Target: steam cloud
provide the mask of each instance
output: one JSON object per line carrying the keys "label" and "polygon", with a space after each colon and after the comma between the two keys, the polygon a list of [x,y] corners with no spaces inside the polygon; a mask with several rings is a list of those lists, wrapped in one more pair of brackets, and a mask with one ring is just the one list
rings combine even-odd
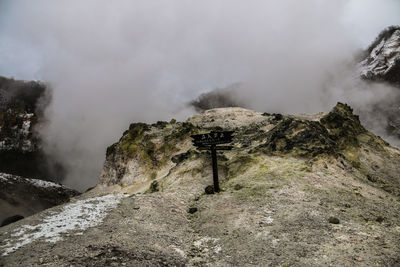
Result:
{"label": "steam cloud", "polygon": [[174,0],[167,1],[47,0],[26,1],[0,0],[0,74],[17,78],[42,80],[53,86],[53,101],[47,112],[49,123],[41,128],[47,151],[52,156],[66,163],[69,173],[66,184],[75,188],[82,189],[95,184],[104,159],[106,146],[117,140],[132,121],[153,121],[173,118],[184,119],[195,111],[185,105],[202,93],[240,82],[241,87],[235,91],[239,102],[259,111],[291,113],[328,111],[339,101],[347,102],[359,109],[398,93],[394,89],[384,85],[369,85],[359,80],[352,60],[355,53],[369,44],[384,27],[400,23],[400,2],[396,0],[340,0],[336,1],[308,0],[263,1],[213,0],[194,1]]}

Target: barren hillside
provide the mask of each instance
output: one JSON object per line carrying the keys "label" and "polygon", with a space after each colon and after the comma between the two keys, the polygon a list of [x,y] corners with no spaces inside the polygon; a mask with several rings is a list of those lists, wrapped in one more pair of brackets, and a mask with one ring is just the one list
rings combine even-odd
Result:
{"label": "barren hillside", "polygon": [[[290,115],[260,113],[240,108],[213,109],[192,117],[185,122],[160,122],[151,125],[140,123],[131,124],[119,141],[108,148],[106,160],[97,187],[68,203],[50,209],[0,229],[1,266],[139,266],[224,266],[228,265],[239,266],[259,265],[264,266],[395,266],[400,264],[400,151],[365,129],[349,106],[340,103],[329,113]],[[211,160],[208,151],[198,151],[192,146],[190,135],[212,131],[231,130],[235,131],[232,151],[218,152],[218,165],[222,192],[213,194],[205,194],[205,187],[212,184]]]}

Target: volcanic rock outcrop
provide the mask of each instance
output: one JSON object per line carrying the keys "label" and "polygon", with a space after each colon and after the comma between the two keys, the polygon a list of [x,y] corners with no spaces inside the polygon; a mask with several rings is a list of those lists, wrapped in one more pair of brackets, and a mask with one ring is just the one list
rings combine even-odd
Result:
{"label": "volcanic rock outcrop", "polygon": [[[44,264],[50,266],[139,266],[207,266],[244,266],[248,265],[271,266],[397,266],[400,262],[400,151],[365,129],[349,106],[340,103],[328,113],[293,115],[269,114],[238,108],[213,109],[192,117],[185,122],[159,122],[154,124],[134,123],[124,133],[120,140],[107,149],[106,161],[97,186],[69,202],[0,228],[0,259],[4,266]],[[205,194],[205,188],[213,183],[209,152],[197,150],[192,144],[190,135],[212,131],[231,130],[235,131],[232,151],[217,152],[221,192],[216,194]]]}

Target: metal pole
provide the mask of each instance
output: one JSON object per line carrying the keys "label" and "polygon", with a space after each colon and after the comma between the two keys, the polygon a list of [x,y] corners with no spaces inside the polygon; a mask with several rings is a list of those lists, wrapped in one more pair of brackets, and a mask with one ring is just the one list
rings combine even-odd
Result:
{"label": "metal pole", "polygon": [[213,174],[214,190],[215,192],[219,192],[220,191],[218,177],[218,169],[217,162],[216,147],[215,145],[211,145],[212,164],[213,168]]}

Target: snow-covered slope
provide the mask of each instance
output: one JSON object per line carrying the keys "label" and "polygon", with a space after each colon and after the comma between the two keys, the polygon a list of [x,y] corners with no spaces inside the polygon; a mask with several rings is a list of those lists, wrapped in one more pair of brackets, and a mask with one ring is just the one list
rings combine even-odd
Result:
{"label": "snow-covered slope", "polygon": [[79,194],[77,191],[69,189],[62,185],[55,183],[38,179],[26,178],[10,174],[0,173],[0,222],[9,217],[16,215],[20,215],[26,217],[53,206],[61,204],[70,200],[70,198]]}
{"label": "snow-covered slope", "polygon": [[361,76],[366,79],[377,80],[381,80],[393,83],[400,84],[400,26],[393,26],[384,30],[367,50],[365,59],[361,61],[360,68]]}

